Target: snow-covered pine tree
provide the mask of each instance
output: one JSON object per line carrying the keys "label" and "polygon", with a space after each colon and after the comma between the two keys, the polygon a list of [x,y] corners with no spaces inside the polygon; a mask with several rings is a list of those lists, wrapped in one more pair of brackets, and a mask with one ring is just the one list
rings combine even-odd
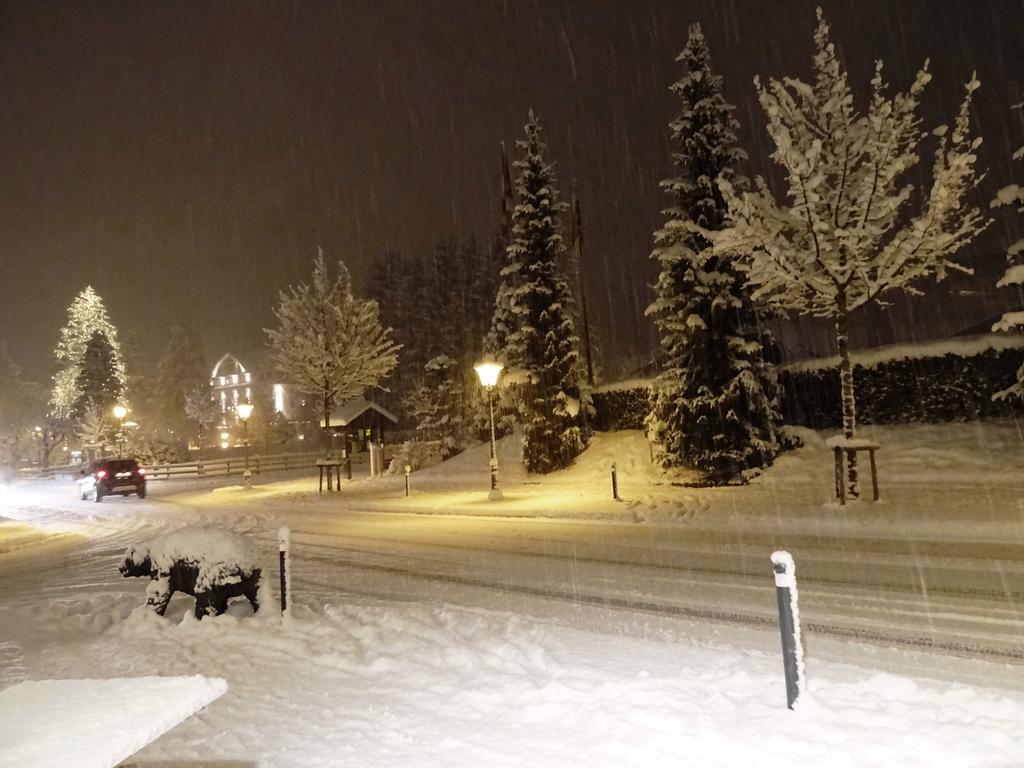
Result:
{"label": "snow-covered pine tree", "polygon": [[442,445],[442,458],[446,459],[460,452],[468,441],[472,416],[465,398],[464,377],[459,362],[447,355],[438,355],[425,365],[423,382],[410,400],[410,407],[417,421],[416,430],[427,439],[441,440]]}
{"label": "snow-covered pine tree", "polygon": [[391,329],[381,326],[378,305],[375,300],[357,298],[353,294],[350,275],[344,264],[339,262],[337,276],[331,277],[322,250],[315,260],[311,283],[302,282],[279,294],[280,302],[274,311],[279,327],[265,330],[277,370],[301,390],[318,398],[323,410],[325,429],[329,435],[331,411],[334,405],[362,395],[366,389],[379,383],[397,364],[399,347],[391,340]]}
{"label": "snow-covered pine tree", "polygon": [[185,426],[185,399],[188,392],[209,382],[209,368],[202,339],[192,328],[182,325],[174,325],[169,329],[166,346],[157,365],[154,398],[159,422],[163,428],[180,433]]}
{"label": "snow-covered pine tree", "polygon": [[580,384],[578,380],[579,342],[572,321],[571,296],[561,262],[565,249],[559,227],[558,215],[565,207],[558,199],[552,167],[545,162],[539,122],[531,109],[525,130],[527,138],[517,141],[524,158],[513,165],[520,170],[517,186],[518,200],[513,217],[513,240],[507,251],[507,263],[502,272],[510,289],[509,296],[514,326],[504,348],[505,362],[522,383],[525,413],[524,464],[529,472],[544,473],[567,467],[584,448],[587,440],[577,422],[580,405]]}
{"label": "snow-covered pine tree", "polygon": [[76,419],[80,418],[87,408],[91,406],[105,413],[121,400],[122,388],[117,376],[115,352],[105,333],[97,329],[86,344],[79,366],[75,385],[78,395],[73,408],[73,414]]}
{"label": "snow-covered pine tree", "polygon": [[[921,160],[923,134],[918,109],[921,95],[931,76],[925,63],[907,92],[892,95],[883,77],[882,63],[877,61],[866,112],[857,112],[848,80],[819,7],[812,84],[793,78],[755,83],[775,148],[772,156],[781,167],[785,181],[784,195],[776,197],[762,178],[753,192],[738,191],[726,179],[720,182],[729,211],[729,228],[712,237],[717,255],[733,254],[754,288],[753,295],[781,309],[833,319],[840,364],[844,437],[855,438],[856,406],[849,346],[849,322],[852,311],[902,290],[916,294],[915,281],[932,275],[941,280],[949,269],[970,271],[955,260],[956,253],[986,227],[989,221],[966,198],[979,182],[975,152],[981,140],[970,136],[969,116],[972,94],[979,84],[974,76],[967,84],[965,98],[951,130],[942,125],[931,133],[936,138],[930,188],[921,191],[919,211],[907,210],[914,189],[908,178]],[[853,452],[847,480],[851,497],[859,495]]]}
{"label": "snow-covered pine tree", "polygon": [[38,424],[45,411],[45,394],[40,394],[38,386],[26,380],[20,367],[9,354],[5,342],[0,341],[0,464],[9,463],[14,467],[28,455],[33,425]]}
{"label": "snow-covered pine tree", "polygon": [[101,297],[90,285],[76,296],[68,310],[68,320],[61,330],[54,356],[61,369],[53,378],[54,383],[50,403],[52,413],[58,419],[70,419],[79,393],[76,386],[79,365],[87,343],[95,331],[100,331],[105,335],[113,350],[115,374],[123,393],[127,387],[127,377],[118,340],[117,330],[110,321],[106,308]]}
{"label": "snow-covered pine tree", "polygon": [[737,145],[734,109],[722,96],[722,78],[712,71],[708,46],[699,25],[690,26],[688,43],[678,58],[687,73],[670,88],[682,103],[680,115],[670,124],[676,177],[661,182],[672,201],[664,228],[655,234],[657,246],[652,255],[660,267],[655,300],[647,309],[659,331],[667,368],[658,378],[652,410],[647,420],[649,436],[658,447],[662,468],[685,466],[699,470],[711,483],[725,483],[747,470],[769,465],[779,450],[774,367],[764,362],[762,348],[765,338],[748,286],[729,254],[715,255],[708,238],[686,226],[689,221],[706,232],[723,229],[727,211],[717,181],[730,180],[737,189],[746,184],[735,176],[735,165],[746,157]]}
{"label": "snow-covered pine tree", "polygon": [[[484,343],[484,351],[507,366],[506,351],[508,339],[515,329],[515,320],[511,304],[511,294],[514,288],[510,278],[512,274],[506,271],[508,267],[504,266],[499,268],[496,293],[490,327]],[[502,194],[501,205],[503,216],[498,237],[498,247],[504,257],[512,244],[514,235],[515,195],[504,142],[501,142],[501,172]]]}
{"label": "snow-covered pine tree", "polygon": [[[1014,243],[1007,251],[1008,268],[997,283],[997,287],[1016,287],[1020,295],[1024,298],[1024,259],[1021,255],[1024,251],[1024,238]],[[992,203],[993,207],[1008,205],[1016,205],[1018,213],[1024,213],[1024,190],[1016,183],[1000,189]],[[1024,302],[1019,310],[1006,312],[993,327],[992,331],[1024,331]],[[1016,383],[994,395],[992,399],[1002,399],[1012,396],[1024,398],[1024,364],[1018,370]],[[1015,161],[1024,158],[1024,147],[1020,147],[1014,154]]]}

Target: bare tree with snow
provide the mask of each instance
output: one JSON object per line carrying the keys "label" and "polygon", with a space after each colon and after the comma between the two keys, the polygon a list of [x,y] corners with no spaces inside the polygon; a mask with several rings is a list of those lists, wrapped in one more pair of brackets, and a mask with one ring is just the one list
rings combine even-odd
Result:
{"label": "bare tree with snow", "polygon": [[366,389],[379,383],[397,364],[399,346],[392,341],[390,328],[381,326],[378,303],[374,300],[357,298],[353,295],[350,275],[343,263],[339,262],[337,276],[331,276],[321,251],[315,261],[311,283],[302,282],[280,293],[280,303],[274,311],[280,325],[275,329],[265,329],[278,371],[289,381],[308,394],[318,397],[323,408],[325,428],[329,434],[331,410],[334,404],[362,395]]}
{"label": "bare tree with snow", "polygon": [[[819,7],[812,84],[793,78],[755,83],[775,148],[772,157],[783,169],[785,196],[778,199],[760,177],[754,191],[739,192],[724,178],[721,187],[730,212],[730,229],[711,235],[717,253],[734,254],[754,289],[754,296],[782,309],[834,320],[842,395],[843,434],[849,440],[856,436],[856,408],[849,344],[850,313],[870,303],[883,303],[894,292],[919,293],[914,281],[931,276],[941,280],[949,270],[971,271],[956,261],[957,253],[990,223],[966,198],[984,176],[976,171],[976,150],[982,140],[970,137],[969,117],[972,95],[980,83],[973,76],[967,84],[965,97],[951,130],[942,125],[931,132],[935,140],[930,187],[916,192],[908,177],[921,161],[926,138],[918,111],[920,97],[931,78],[926,61],[907,92],[892,94],[883,76],[882,62],[876,62],[867,111],[857,111],[847,77]],[[851,460],[847,479],[850,496],[858,496],[856,463]]]}

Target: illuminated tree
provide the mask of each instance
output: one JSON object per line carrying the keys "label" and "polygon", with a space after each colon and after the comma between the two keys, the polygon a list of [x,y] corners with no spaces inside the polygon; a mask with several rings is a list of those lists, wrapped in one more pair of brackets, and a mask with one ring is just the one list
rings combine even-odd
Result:
{"label": "illuminated tree", "polygon": [[391,329],[381,326],[377,301],[357,298],[353,295],[350,275],[343,263],[339,262],[337,276],[330,276],[322,251],[315,260],[311,283],[302,282],[280,293],[280,303],[274,311],[278,321],[277,329],[265,329],[278,371],[301,390],[320,399],[328,432],[333,405],[362,395],[366,389],[379,383],[397,364],[399,347],[391,340]]}
{"label": "illuminated tree", "polygon": [[[833,319],[840,363],[843,433],[848,440],[856,436],[856,406],[849,343],[850,313],[868,304],[881,303],[898,291],[920,293],[914,283],[931,275],[940,280],[950,270],[970,271],[955,260],[956,253],[987,227],[988,221],[966,198],[981,179],[975,168],[980,139],[971,137],[968,123],[973,91],[980,85],[974,77],[967,84],[965,97],[951,130],[943,125],[931,132],[936,140],[930,186],[919,193],[920,208],[909,211],[914,189],[908,178],[918,166],[925,137],[917,107],[931,76],[925,63],[906,93],[891,94],[880,62],[876,63],[867,112],[856,111],[852,90],[819,8],[812,84],[793,78],[755,83],[775,150],[772,156],[781,167],[785,184],[785,195],[778,199],[761,178],[753,192],[743,192],[724,179],[719,183],[729,210],[729,229],[712,236],[717,254],[732,254],[754,288],[753,295],[781,309]],[[849,495],[858,496],[856,463],[851,451],[848,479]]]}
{"label": "illuminated tree", "polygon": [[55,360],[63,367],[55,376],[50,402],[51,413],[58,419],[69,419],[74,411],[75,404],[79,397],[78,381],[79,369],[86,345],[95,332],[99,331],[105,335],[112,349],[114,374],[123,393],[126,389],[127,378],[119,347],[117,330],[111,322],[102,299],[92,287],[88,286],[78,294],[68,309],[68,319],[60,334],[60,338],[54,353]]}

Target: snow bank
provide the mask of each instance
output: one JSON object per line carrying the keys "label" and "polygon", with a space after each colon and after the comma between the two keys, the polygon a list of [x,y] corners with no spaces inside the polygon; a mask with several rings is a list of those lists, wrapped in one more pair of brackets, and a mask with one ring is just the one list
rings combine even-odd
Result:
{"label": "snow bank", "polygon": [[128,621],[116,637],[126,648],[142,645],[169,668],[194,665],[229,677],[232,691],[211,711],[148,748],[139,758],[155,762],[179,758],[200,741],[205,760],[240,760],[268,767],[360,765],[364,768],[514,766],[613,768],[684,765],[717,768],[755,765],[942,768],[1017,764],[1024,731],[1024,697],[957,685],[943,686],[847,666],[816,662],[798,712],[787,711],[780,655],[597,634],[493,611],[411,603],[392,604],[350,599],[347,605],[327,604],[319,615],[300,607],[292,622],[241,622],[227,615],[200,622]]}
{"label": "snow bank", "polygon": [[151,677],[116,679],[83,679],[26,681],[0,692],[0,768],[112,768],[191,716],[226,692],[225,680],[194,675],[190,677]]}

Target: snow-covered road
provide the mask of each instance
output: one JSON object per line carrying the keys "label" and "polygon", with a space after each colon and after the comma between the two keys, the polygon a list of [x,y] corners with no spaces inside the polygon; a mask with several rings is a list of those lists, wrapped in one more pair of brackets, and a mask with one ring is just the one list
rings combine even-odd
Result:
{"label": "snow-covered road", "polygon": [[[794,456],[773,481],[720,494],[641,484],[645,471],[625,437],[607,448],[622,456],[624,503],[602,499],[606,457],[540,484],[506,472],[506,505],[481,503],[476,460],[414,475],[414,495],[405,500],[401,478],[357,482],[334,496],[313,494],[309,477],[262,477],[252,490],[210,482],[151,483],[151,498],[80,502],[65,485],[25,483],[3,497],[0,528],[0,687],[25,678],[203,674],[227,678],[232,689],[222,700],[142,753],[146,758],[258,760],[260,765],[743,765],[773,756],[800,765],[1011,765],[1024,733],[1008,724],[1024,720],[1021,601],[1024,545],[1015,530],[1019,478],[988,485],[965,527],[952,505],[927,518],[939,494],[889,480],[889,495],[913,500],[898,517],[892,505],[854,507],[855,517],[824,506],[828,491],[801,479],[810,462]],[[292,527],[295,621],[283,624],[272,608],[254,618],[238,603],[225,616],[197,623],[188,616],[189,599],[176,597],[165,620],[140,609],[145,585],[115,571],[125,546],[194,523],[250,534],[272,562],[278,525]],[[796,556],[813,696],[796,720],[785,720],[769,552],[785,546]]]}

